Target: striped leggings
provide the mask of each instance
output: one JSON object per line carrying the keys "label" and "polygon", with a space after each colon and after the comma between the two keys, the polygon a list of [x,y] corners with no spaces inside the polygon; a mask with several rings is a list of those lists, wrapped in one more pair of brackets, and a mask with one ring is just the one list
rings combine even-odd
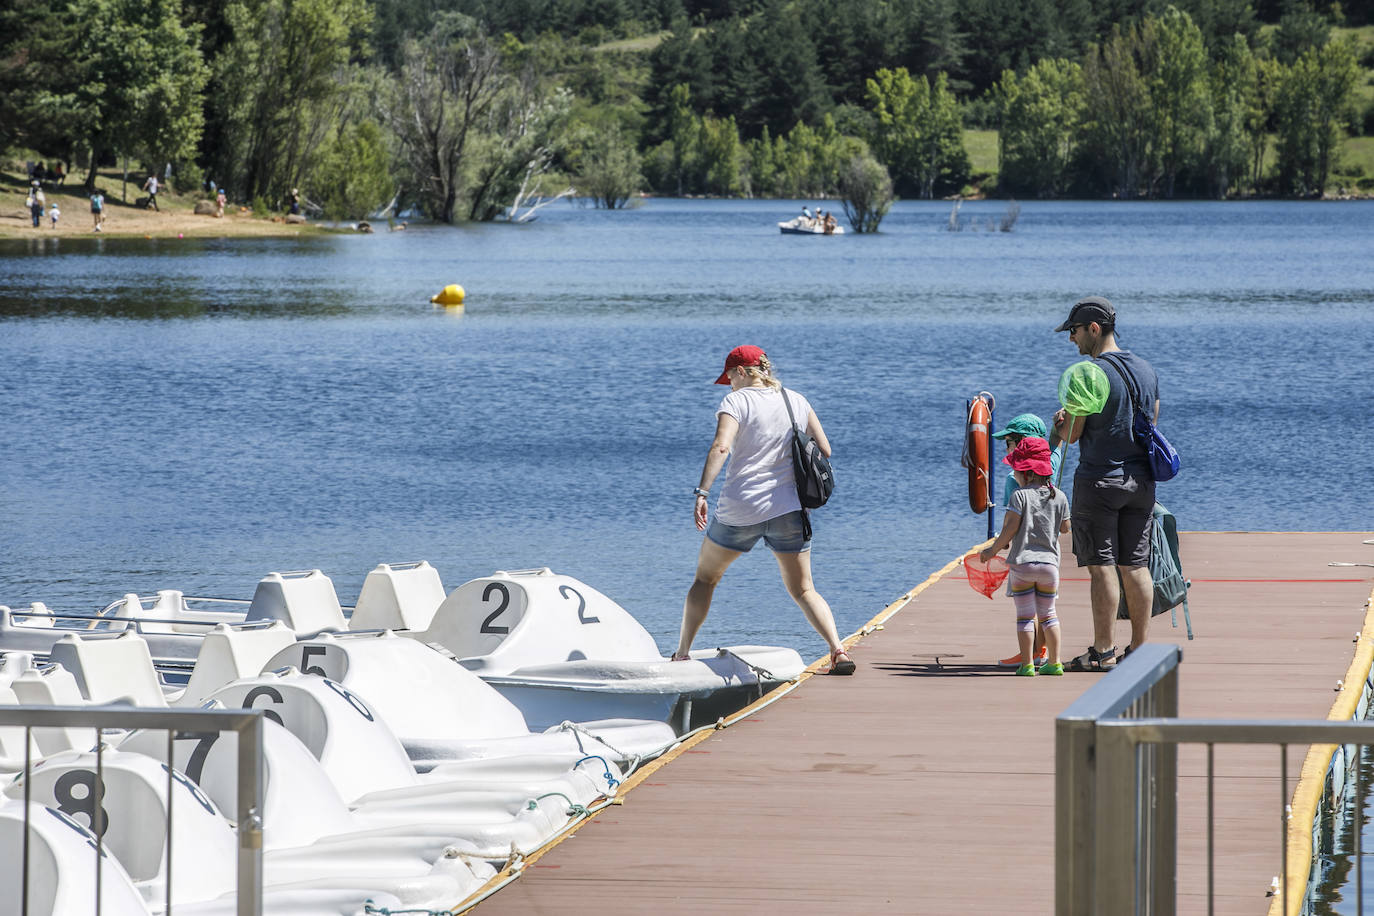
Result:
{"label": "striped leggings", "polygon": [[1057,564],[1034,562],[1009,565],[1008,591],[1013,601],[1019,631],[1031,631],[1037,617],[1044,628],[1059,626],[1055,610],[1059,578],[1059,569]]}

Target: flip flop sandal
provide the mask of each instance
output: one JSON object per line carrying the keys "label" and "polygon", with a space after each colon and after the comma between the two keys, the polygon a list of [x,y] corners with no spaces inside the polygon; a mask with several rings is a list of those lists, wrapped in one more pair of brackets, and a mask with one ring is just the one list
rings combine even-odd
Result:
{"label": "flip flop sandal", "polygon": [[831,653],[831,667],[828,674],[835,675],[853,675],[856,670],[856,665],[848,656],[846,651],[842,649]]}
{"label": "flip flop sandal", "polygon": [[1095,671],[1100,672],[1110,670],[1115,664],[1116,652],[1115,647],[1110,648],[1104,652],[1100,653],[1091,646],[1084,653],[1071,659],[1065,666],[1066,670],[1079,671]]}

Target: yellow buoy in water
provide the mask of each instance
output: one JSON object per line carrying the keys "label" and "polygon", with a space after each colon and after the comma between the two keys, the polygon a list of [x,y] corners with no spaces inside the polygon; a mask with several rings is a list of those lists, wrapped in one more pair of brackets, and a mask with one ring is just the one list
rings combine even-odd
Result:
{"label": "yellow buoy in water", "polygon": [[437,304],[445,306],[461,306],[464,304],[465,292],[462,286],[457,284],[452,284],[443,288],[440,293],[431,297],[431,302]]}

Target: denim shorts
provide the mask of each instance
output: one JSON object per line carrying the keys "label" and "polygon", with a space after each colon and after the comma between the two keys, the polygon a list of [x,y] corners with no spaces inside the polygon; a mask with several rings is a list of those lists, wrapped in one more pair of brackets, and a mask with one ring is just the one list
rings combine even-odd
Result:
{"label": "denim shorts", "polygon": [[713,518],[705,534],[711,541],[726,549],[743,553],[749,551],[762,537],[769,548],[776,553],[801,553],[810,549],[810,541],[803,536],[803,513],[799,510],[782,515],[754,525],[736,526],[725,524]]}

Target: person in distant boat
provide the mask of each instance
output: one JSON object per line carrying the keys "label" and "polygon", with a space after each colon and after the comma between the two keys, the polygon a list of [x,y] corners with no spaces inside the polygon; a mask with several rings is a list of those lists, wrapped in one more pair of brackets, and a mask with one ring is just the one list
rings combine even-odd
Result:
{"label": "person in distant boat", "polygon": [[831,211],[826,211],[824,218],[824,230],[826,234],[833,234],[837,226],[837,221]]}
{"label": "person in distant boat", "polygon": [[[1009,456],[1024,439],[1030,437],[1048,439],[1048,430],[1042,418],[1032,413],[1025,413],[1016,416],[1002,429],[993,433],[992,438],[1004,441]],[[1035,627],[1033,663],[1038,667],[1046,662],[1047,656],[1043,631],[1037,623]],[[1002,504],[1003,509],[1010,507],[1013,494],[1019,487],[1013,470],[1005,479]],[[1020,652],[1013,656],[999,660],[998,667],[1019,668],[1027,661]],[[1053,449],[1050,454],[1051,468],[1051,479],[1057,477],[1062,457],[1061,450]]]}
{"label": "person in distant boat", "polygon": [[[695,577],[685,600],[679,642],[672,660],[687,659],[694,638],[707,617],[714,592],[727,567],[762,538],[775,555],[787,591],[828,646],[831,658],[830,674],[849,675],[856,669],[840,641],[829,605],[815,589],[811,576],[809,532],[796,489],[790,448],[792,424],[786,404],[828,458],[832,450],[820,422],[806,398],[794,391],[784,391],[763,349],[748,345],[732,349],[716,384],[732,386],[717,410],[717,427],[694,495],[694,517],[697,528],[706,532],[699,553]],[[708,521],[708,490],[729,458],[729,463],[714,517]]]}
{"label": "person in distant boat", "polygon": [[[1055,610],[1059,581],[1060,552],[1059,534],[1069,532],[1069,508],[1066,496],[1052,484],[1051,450],[1046,440],[1038,437],[1024,437],[1003,462],[1010,465],[1018,487],[1008,501],[1002,529],[994,543],[980,551],[979,558],[985,563],[1002,550],[1010,547],[1007,561],[1009,569],[1008,590],[1016,612],[1017,635],[1023,661],[1015,673],[1020,676],[1062,675],[1065,669],[1059,658],[1060,641],[1059,624]],[[1047,657],[1043,665],[1037,665],[1033,655],[1032,642],[1037,621],[1047,643]]]}
{"label": "person in distant boat", "polygon": [[1073,487],[1071,522],[1073,549],[1079,566],[1088,568],[1094,632],[1093,645],[1066,665],[1073,670],[1110,670],[1117,662],[1112,628],[1120,601],[1119,570],[1131,624],[1131,640],[1125,655],[1146,641],[1153,603],[1153,587],[1149,564],[1156,484],[1145,452],[1133,436],[1133,406],[1121,369],[1133,376],[1143,407],[1157,422],[1159,411],[1158,377],[1148,362],[1116,345],[1114,306],[1104,297],[1089,296],[1074,303],[1067,319],[1054,330],[1068,333],[1081,354],[1091,357],[1109,379],[1109,395],[1100,413],[1088,416],[1070,416],[1063,408],[1055,414],[1051,448],[1060,440],[1081,445]]}

